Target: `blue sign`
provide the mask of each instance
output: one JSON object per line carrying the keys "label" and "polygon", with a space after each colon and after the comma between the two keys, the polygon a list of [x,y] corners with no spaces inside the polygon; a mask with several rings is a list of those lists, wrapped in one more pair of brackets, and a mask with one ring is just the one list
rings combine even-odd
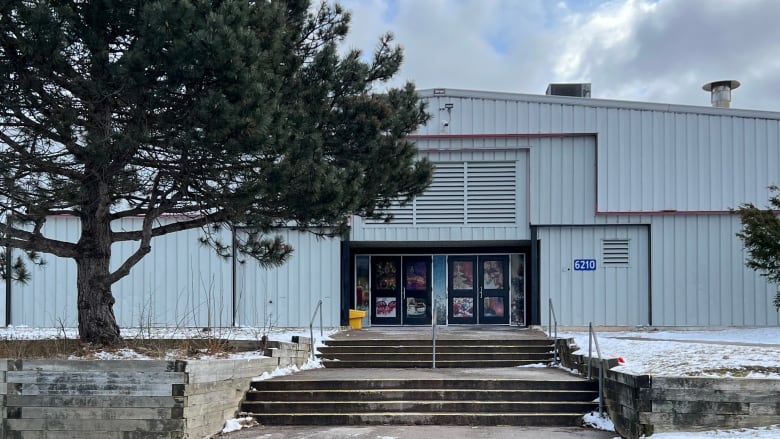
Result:
{"label": "blue sign", "polygon": [[595,259],[574,259],[574,271],[595,271],[597,266]]}

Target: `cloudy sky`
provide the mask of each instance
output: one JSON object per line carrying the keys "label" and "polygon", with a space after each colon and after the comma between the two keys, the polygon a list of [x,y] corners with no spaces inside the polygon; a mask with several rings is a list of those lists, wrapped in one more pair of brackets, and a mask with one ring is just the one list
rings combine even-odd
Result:
{"label": "cloudy sky", "polygon": [[591,82],[593,98],[614,99],[710,106],[710,96],[700,87],[711,80],[738,79],[743,85],[733,92],[732,108],[780,111],[780,0],[339,0],[352,14],[352,28],[345,45],[371,53],[382,33],[391,32],[404,50],[406,59],[398,80],[412,80],[419,89],[438,87],[543,94],[550,82]]}

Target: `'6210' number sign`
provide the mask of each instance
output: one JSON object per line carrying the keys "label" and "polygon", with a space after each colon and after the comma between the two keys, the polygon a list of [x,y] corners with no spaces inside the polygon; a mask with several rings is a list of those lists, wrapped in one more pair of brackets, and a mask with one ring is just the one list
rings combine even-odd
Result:
{"label": "'6210' number sign", "polygon": [[574,259],[574,271],[595,271],[597,266],[595,259]]}

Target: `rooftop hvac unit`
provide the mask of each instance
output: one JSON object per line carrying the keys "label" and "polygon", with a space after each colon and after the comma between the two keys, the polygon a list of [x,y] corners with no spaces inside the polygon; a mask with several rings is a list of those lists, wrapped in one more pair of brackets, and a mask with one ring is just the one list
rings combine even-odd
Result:
{"label": "rooftop hvac unit", "polygon": [[566,83],[552,84],[552,83],[547,86],[546,95],[591,98],[591,83]]}

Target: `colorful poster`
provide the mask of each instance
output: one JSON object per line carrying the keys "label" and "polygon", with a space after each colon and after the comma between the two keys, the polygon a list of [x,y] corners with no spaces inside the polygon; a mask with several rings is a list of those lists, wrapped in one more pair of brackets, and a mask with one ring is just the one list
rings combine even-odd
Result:
{"label": "colorful poster", "polygon": [[376,317],[388,318],[397,316],[396,303],[396,297],[378,297],[375,299],[376,311]]}
{"label": "colorful poster", "polygon": [[385,290],[395,290],[397,283],[397,268],[395,263],[391,261],[378,263],[376,266],[377,282],[377,288]]}
{"label": "colorful poster", "polygon": [[407,317],[424,317],[426,314],[427,306],[424,299],[420,298],[408,297],[407,300]]}
{"label": "colorful poster", "polygon": [[426,290],[427,286],[427,266],[426,262],[412,262],[406,264],[406,290]]}
{"label": "colorful poster", "polygon": [[452,289],[457,290],[472,290],[474,286],[473,265],[473,261],[455,261],[453,263],[452,282],[451,280]]}
{"label": "colorful poster", "polygon": [[484,317],[504,317],[505,313],[504,308],[504,297],[484,297],[483,307],[484,305],[483,311]]}
{"label": "colorful poster", "polygon": [[453,297],[452,300],[453,318],[474,318],[474,298],[470,297]]}
{"label": "colorful poster", "polygon": [[483,262],[483,289],[496,290],[504,289],[504,267],[502,261],[494,260],[487,260]]}

